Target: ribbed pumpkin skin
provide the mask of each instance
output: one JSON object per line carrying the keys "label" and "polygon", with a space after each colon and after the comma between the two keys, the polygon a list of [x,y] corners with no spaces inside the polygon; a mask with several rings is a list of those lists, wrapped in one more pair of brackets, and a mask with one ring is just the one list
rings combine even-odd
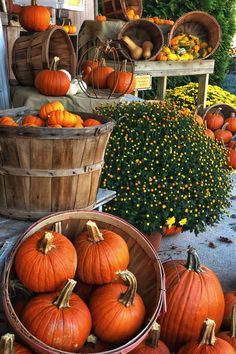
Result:
{"label": "ribbed pumpkin skin", "polygon": [[36,116],[28,115],[29,116],[25,116],[22,122],[22,125],[29,124],[35,124],[37,126],[45,126],[45,122],[40,118]]}
{"label": "ribbed pumpkin skin", "polygon": [[[225,309],[223,321],[222,328],[228,330],[230,329],[231,321],[231,317],[233,306],[236,305],[236,291],[229,291],[224,293],[225,303]],[[235,169],[236,167],[236,152],[234,152],[235,158]],[[233,151],[235,151],[234,149]]]}
{"label": "ribbed pumpkin skin", "polygon": [[223,116],[217,113],[213,113],[209,112],[206,116],[205,119],[207,123],[207,128],[208,128],[212,130],[220,129],[223,125],[224,124],[224,120]]}
{"label": "ribbed pumpkin skin", "polygon": [[21,10],[19,17],[19,20],[22,27],[28,31],[37,32],[39,32],[47,30],[49,26],[51,18],[50,17],[50,13],[47,7],[41,6],[23,6]]}
{"label": "ribbed pumpkin skin", "polygon": [[225,341],[227,341],[235,350],[236,353],[236,339],[235,337],[231,337],[230,332],[228,331],[224,331],[226,332],[221,332],[217,334],[217,338],[218,337],[224,340]]}
{"label": "ribbed pumpkin skin", "polygon": [[43,70],[36,75],[35,82],[35,86],[38,91],[42,94],[46,95],[47,96],[65,96],[70,86],[70,81],[67,75],[63,72],[58,70],[59,71],[53,70],[49,70],[45,69],[47,70]]}
{"label": "ribbed pumpkin skin", "polygon": [[85,342],[90,332],[92,324],[90,313],[86,305],[79,296],[73,293],[72,294],[69,301],[70,307],[58,309],[53,303],[59,294],[57,291],[56,293],[42,294],[37,296],[28,303],[24,311],[22,318],[22,322],[29,331],[32,334],[39,339],[50,346],[62,350],[76,352]]}
{"label": "ribbed pumpkin skin", "polygon": [[79,279],[88,284],[104,284],[112,282],[116,277],[115,272],[119,270],[125,270],[129,263],[129,251],[126,243],[122,237],[109,230],[100,230],[103,236],[104,240],[95,243],[88,240],[89,235],[87,231],[80,234],[76,239],[75,246],[78,258],[77,275]]}
{"label": "ribbed pumpkin skin", "polygon": [[115,71],[110,74],[109,75],[107,79],[107,85],[109,89],[117,93],[131,93],[134,91],[136,82],[135,79],[134,75],[131,74],[133,73],[127,72]]}
{"label": "ribbed pumpkin skin", "polygon": [[64,106],[58,101],[55,101],[48,103],[42,106],[39,111],[39,115],[42,119],[46,120],[48,117],[49,113],[50,113],[57,110],[64,111]]}
{"label": "ribbed pumpkin skin", "polygon": [[91,85],[95,88],[102,89],[108,88],[107,87],[107,79],[110,73],[114,71],[114,69],[110,67],[102,66],[98,66],[93,69],[89,77]]}
{"label": "ribbed pumpkin skin", "polygon": [[71,127],[75,126],[76,122],[76,116],[73,114],[67,111],[63,111],[57,110],[59,111],[53,111],[49,114],[48,123],[49,126],[54,125],[60,125],[63,127]]}
{"label": "ribbed pumpkin skin", "polygon": [[199,337],[203,321],[207,318],[213,319],[216,323],[216,331],[218,331],[222,322],[224,311],[224,297],[221,285],[214,272],[202,265],[201,267],[204,272],[198,273],[193,270],[187,270],[185,267],[186,261],[175,260],[163,264],[166,277],[167,312],[158,319],[161,326],[161,338],[166,344],[171,351],[176,351],[187,342],[195,340]]}
{"label": "ribbed pumpkin skin", "polygon": [[141,297],[136,293],[134,300],[134,305],[126,306],[119,302],[119,296],[127,291],[128,287],[119,283],[115,283],[102,286],[95,290],[90,299],[89,304],[93,322],[94,333],[99,339],[105,342],[112,343],[127,341],[135,335],[140,328],[144,320],[145,312],[145,307]]}
{"label": "ribbed pumpkin skin", "polygon": [[25,347],[18,343],[14,342],[14,347],[13,345],[14,350],[14,354],[32,354],[32,351],[31,351]]}
{"label": "ribbed pumpkin skin", "polygon": [[130,352],[130,354],[171,354],[167,346],[160,340],[158,342],[158,346],[157,348],[153,348],[149,346],[146,345],[146,340],[145,340],[139,344],[135,349]]}
{"label": "ribbed pumpkin skin", "polygon": [[231,131],[232,133],[236,133],[236,117],[230,117],[225,119],[225,123],[229,123],[227,127],[227,129]]}
{"label": "ribbed pumpkin skin", "polygon": [[17,274],[22,283],[29,289],[35,292],[48,292],[57,290],[65,283],[68,278],[73,278],[75,274],[77,265],[77,257],[75,249],[72,243],[64,236],[56,232],[48,231],[54,235],[53,244],[54,248],[45,255],[40,251],[38,249],[38,243],[42,238],[45,232],[46,231],[39,231],[25,240],[19,248],[15,258],[15,266]]}
{"label": "ribbed pumpkin skin", "polygon": [[196,341],[197,342],[192,342],[187,344],[179,350],[177,354],[235,354],[235,351],[231,345],[225,341],[217,337],[216,343],[213,345],[215,346],[203,344],[205,345],[201,345]]}
{"label": "ribbed pumpkin skin", "polygon": [[101,125],[101,124],[98,120],[91,118],[86,119],[83,123],[84,128],[85,127],[96,126]]}

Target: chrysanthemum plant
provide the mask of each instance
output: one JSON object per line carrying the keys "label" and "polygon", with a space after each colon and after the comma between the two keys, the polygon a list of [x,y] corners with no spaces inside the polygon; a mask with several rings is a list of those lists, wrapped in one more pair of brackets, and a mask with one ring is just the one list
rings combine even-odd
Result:
{"label": "chrysanthemum plant", "polygon": [[175,105],[167,102],[151,103],[146,101],[104,106],[99,109],[99,113],[112,118],[118,122],[109,141],[105,158],[105,165],[102,177],[102,186],[116,191],[117,195],[115,199],[107,205],[105,210],[127,220],[145,233],[162,232],[165,227],[170,228],[173,224],[198,233],[204,230],[207,225],[212,225],[220,220],[229,205],[229,198],[231,187],[231,178],[227,166],[226,150],[220,143],[216,143],[204,134],[204,128],[199,126],[194,119],[193,114],[186,115],[186,111]]}

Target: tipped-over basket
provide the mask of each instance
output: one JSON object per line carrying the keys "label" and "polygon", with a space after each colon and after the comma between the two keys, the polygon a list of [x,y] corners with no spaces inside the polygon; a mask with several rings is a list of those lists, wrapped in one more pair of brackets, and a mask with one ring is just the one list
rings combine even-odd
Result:
{"label": "tipped-over basket", "polygon": [[228,104],[220,103],[206,107],[205,109],[202,105],[199,105],[196,109],[195,113],[199,115],[204,119],[208,113],[216,112],[216,111],[220,110],[220,113],[224,116],[222,117],[226,118],[230,117],[231,113],[234,113],[236,116],[236,108]]}
{"label": "tipped-over basket", "polygon": [[57,213],[42,219],[29,227],[16,244],[6,262],[3,277],[3,302],[4,308],[8,321],[18,335],[35,351],[42,354],[65,354],[65,352],[51,348],[30,334],[20,321],[16,314],[12,305],[11,299],[10,282],[14,275],[14,261],[17,250],[23,241],[39,230],[48,230],[55,229],[63,234],[72,240],[84,230],[86,222],[89,220],[95,221],[99,228],[112,230],[124,238],[128,245],[130,256],[130,262],[128,268],[137,277],[138,292],[142,297],[144,301],[146,309],[146,315],[144,324],[137,335],[128,342],[116,348],[103,352],[108,354],[117,353],[127,353],[138,345],[145,337],[151,328],[153,323],[160,313],[165,303],[165,287],[163,270],[157,254],[149,242],[145,238],[145,236],[134,227],[125,221],[115,216],[105,213],[94,211],[69,211],[67,212]]}

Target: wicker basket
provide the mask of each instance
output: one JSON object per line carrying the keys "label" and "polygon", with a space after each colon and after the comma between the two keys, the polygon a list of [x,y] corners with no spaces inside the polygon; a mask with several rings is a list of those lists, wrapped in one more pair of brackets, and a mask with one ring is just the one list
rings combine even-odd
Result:
{"label": "wicker basket", "polygon": [[[164,39],[163,34],[160,28],[155,24],[149,21],[140,19],[142,20],[134,20],[127,23],[123,26],[118,35],[118,39],[121,40],[123,36],[127,36],[131,38],[137,45],[142,47],[143,42],[147,41],[151,41],[153,44],[153,48],[151,53],[151,57],[147,60],[155,60],[164,43]],[[123,52],[125,54],[124,46],[122,46]],[[128,51],[127,47],[125,51]],[[139,60],[144,60],[143,58]]]}
{"label": "wicker basket", "polygon": [[219,24],[216,19],[212,16],[205,12],[199,11],[194,11],[187,13],[182,16],[176,21],[171,30],[169,34],[169,46],[173,37],[180,33],[185,33],[189,35],[191,34],[197,36],[203,42],[207,42],[212,47],[212,51],[205,56],[204,59],[208,58],[215,52],[218,47],[220,43],[221,37],[221,29]]}
{"label": "wicker basket", "polygon": [[228,104],[218,103],[220,104],[215,104],[211,106],[205,108],[204,109],[202,105],[199,105],[196,110],[195,113],[203,117],[203,120],[209,112],[214,112],[218,110],[219,108],[221,109],[220,113],[226,118],[230,117],[230,113],[235,113],[236,116],[236,108]]}
{"label": "wicker basket", "polygon": [[95,202],[104,160],[104,154],[109,137],[114,126],[114,122],[104,117],[94,114],[78,113],[84,118],[92,117],[104,123],[98,126],[80,129],[72,128],[22,127],[14,127],[0,126],[0,148],[1,152],[0,169],[0,214],[11,218],[27,220],[35,220],[56,211],[87,208],[92,209]]}
{"label": "wicker basket", "polygon": [[14,44],[12,54],[12,69],[16,78],[21,85],[26,86],[34,86],[34,79],[37,73],[44,69],[49,69],[51,63],[54,57],[57,56],[61,59],[58,66],[59,69],[64,69],[70,72],[73,78],[76,73],[76,58],[74,49],[70,38],[66,32],[61,28],[52,28],[42,32],[38,32],[32,35],[26,35],[17,39]]}
{"label": "wicker basket", "polygon": [[141,18],[143,9],[142,2],[142,0],[103,0],[103,13],[106,17],[111,18],[129,20],[127,12],[128,8],[132,8],[134,10],[135,14],[140,16],[139,17]]}
{"label": "wicker basket", "polygon": [[16,314],[12,305],[9,285],[14,273],[14,259],[17,251],[22,242],[36,232],[40,230],[56,229],[68,237],[73,241],[76,235],[83,231],[88,220],[96,221],[98,227],[112,230],[116,232],[124,238],[128,245],[130,254],[130,261],[128,269],[136,275],[138,286],[138,292],[143,298],[146,308],[146,315],[145,322],[139,333],[127,343],[119,347],[104,353],[126,353],[135,347],[145,338],[153,323],[160,313],[165,302],[165,287],[163,270],[157,254],[152,246],[138,230],[120,218],[104,213],[92,211],[70,211],[68,212],[58,213],[45,218],[34,224],[25,232],[15,246],[6,263],[4,271],[3,288],[3,304],[7,318],[11,325],[21,338],[33,349],[37,352],[51,354],[55,353],[65,354],[65,352],[51,348],[39,340],[32,336],[22,324]]}

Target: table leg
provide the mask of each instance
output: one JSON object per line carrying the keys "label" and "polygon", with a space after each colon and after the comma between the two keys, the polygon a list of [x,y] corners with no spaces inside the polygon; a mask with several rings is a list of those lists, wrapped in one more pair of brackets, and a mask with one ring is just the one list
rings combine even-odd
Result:
{"label": "table leg", "polygon": [[167,76],[163,77],[158,77],[157,80],[158,80],[157,83],[157,99],[161,100],[165,99],[166,93],[167,80]]}
{"label": "table leg", "polygon": [[201,104],[202,104],[204,109],[206,106],[207,93],[209,78],[209,74],[201,74],[203,75],[199,75],[199,80],[198,95],[197,106]]}

